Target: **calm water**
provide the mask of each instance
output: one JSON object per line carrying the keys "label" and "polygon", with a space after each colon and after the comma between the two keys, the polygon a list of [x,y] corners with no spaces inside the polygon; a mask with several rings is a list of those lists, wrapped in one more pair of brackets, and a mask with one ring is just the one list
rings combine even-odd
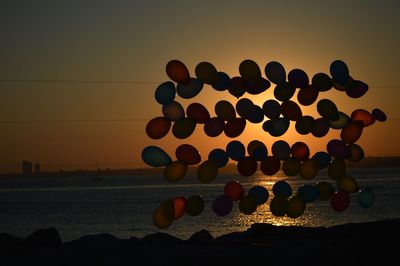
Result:
{"label": "calm water", "polygon": [[[205,228],[215,236],[248,228],[252,223],[261,222],[283,225],[328,226],[352,222],[360,222],[396,218],[400,218],[400,167],[398,168],[350,169],[348,173],[355,177],[361,187],[370,186],[376,194],[376,203],[371,209],[363,209],[358,206],[355,195],[352,195],[350,207],[342,213],[337,213],[331,210],[329,203],[318,201],[308,204],[304,215],[297,219],[283,218],[275,218],[269,211],[269,203],[259,207],[256,213],[247,216],[239,213],[237,202],[233,210],[228,216],[222,218],[215,215],[211,210],[212,200],[223,192],[223,187],[226,182],[233,179],[239,180],[247,189],[254,185],[264,185],[269,191],[276,180],[286,180],[290,182],[295,191],[300,184],[316,182],[305,182],[298,177],[286,177],[280,174],[274,177],[269,177],[258,174],[251,178],[244,178],[233,175],[219,176],[215,182],[209,185],[200,184],[192,176],[176,184],[167,183],[162,176],[153,176],[133,177],[111,176],[95,181],[88,177],[18,178],[19,179],[4,178],[0,179],[0,232],[5,232],[24,237],[31,233],[37,228],[54,227],[58,229],[64,242],[88,234],[109,233],[121,238],[138,237],[158,231],[152,224],[152,214],[161,201],[174,196],[187,196],[202,194],[206,202],[206,208],[202,215],[197,217],[184,216],[165,231],[181,238],[187,238],[195,232]],[[323,171],[315,180],[319,181],[331,181]]]}

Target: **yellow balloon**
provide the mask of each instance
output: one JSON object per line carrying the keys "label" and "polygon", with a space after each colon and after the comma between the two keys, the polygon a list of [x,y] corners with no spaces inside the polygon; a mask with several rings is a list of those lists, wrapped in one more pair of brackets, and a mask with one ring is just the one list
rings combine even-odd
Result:
{"label": "yellow balloon", "polygon": [[209,183],[213,181],[216,177],[218,173],[218,166],[214,161],[208,160],[200,164],[197,170],[197,176],[200,182],[201,181],[203,183]]}
{"label": "yellow balloon", "polygon": [[239,210],[244,214],[249,215],[255,212],[257,208],[257,201],[255,197],[251,195],[247,195],[239,201]]}
{"label": "yellow balloon", "polygon": [[175,182],[181,180],[186,174],[188,166],[183,162],[181,161],[175,161],[165,167],[164,170],[164,176],[168,181]]}
{"label": "yellow balloon", "polygon": [[301,216],[304,212],[306,205],[306,204],[303,199],[299,196],[294,196],[288,201],[287,206],[287,216],[291,218],[297,218]]}
{"label": "yellow balloon", "polygon": [[346,171],[346,167],[345,162],[344,160],[339,158],[335,158],[330,164],[328,167],[328,175],[331,179],[336,180],[337,180],[345,175]]}
{"label": "yellow balloon", "polygon": [[338,184],[339,188],[348,192],[349,193],[353,193],[358,192],[359,188],[358,184],[354,178],[346,175],[347,176],[342,177],[338,179]]}
{"label": "yellow balloon", "polygon": [[286,197],[282,195],[278,196],[275,196],[272,200],[270,204],[270,209],[271,213],[275,216],[283,216],[286,214],[287,210],[287,205],[288,201]]}
{"label": "yellow balloon", "polygon": [[175,217],[174,206],[174,204],[172,200],[167,200],[162,203],[156,210],[153,215],[153,222],[156,227],[160,229],[164,229],[169,227],[173,222]]}
{"label": "yellow balloon", "polygon": [[330,199],[335,191],[334,187],[329,183],[327,182],[318,182],[316,185],[316,186],[319,190],[319,199],[322,201],[326,201]]}
{"label": "yellow balloon", "polygon": [[301,178],[306,179],[313,179],[317,174],[319,169],[319,165],[317,161],[313,159],[309,159],[305,161],[304,161],[301,166],[300,169],[300,174]]}

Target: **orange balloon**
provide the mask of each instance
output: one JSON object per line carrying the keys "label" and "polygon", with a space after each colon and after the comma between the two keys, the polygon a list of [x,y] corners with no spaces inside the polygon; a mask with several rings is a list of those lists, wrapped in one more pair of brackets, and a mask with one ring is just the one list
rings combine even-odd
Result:
{"label": "orange balloon", "polygon": [[180,218],[184,215],[186,208],[186,198],[184,197],[175,197],[174,199],[173,197],[174,211],[174,219],[176,220]]}
{"label": "orange balloon", "polygon": [[352,121],[344,127],[341,131],[340,136],[343,141],[347,143],[354,143],[361,137],[363,130],[363,125],[362,121]]}
{"label": "orange balloon", "polygon": [[375,122],[375,118],[372,115],[372,114],[365,110],[361,109],[356,109],[358,110],[353,111],[351,115],[351,119],[354,121],[362,121],[364,127],[370,126],[371,125]]}
{"label": "orange balloon", "polygon": [[169,78],[174,81],[178,83],[187,84],[190,82],[190,75],[188,70],[184,63],[178,60],[172,60],[167,63],[166,67],[166,71]]}

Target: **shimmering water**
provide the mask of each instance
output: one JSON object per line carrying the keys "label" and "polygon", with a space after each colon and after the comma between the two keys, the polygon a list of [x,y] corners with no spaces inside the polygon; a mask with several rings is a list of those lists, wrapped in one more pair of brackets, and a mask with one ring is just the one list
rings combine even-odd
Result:
{"label": "shimmering water", "polygon": [[221,175],[211,185],[199,184],[195,177],[189,177],[181,182],[174,184],[169,183],[161,176],[141,176],[134,177],[114,176],[102,177],[104,180],[94,180],[90,177],[84,177],[8,178],[0,178],[0,231],[24,237],[39,228],[54,227],[60,232],[63,241],[75,239],[88,234],[109,233],[121,238],[138,237],[158,231],[152,224],[152,214],[161,201],[174,196],[188,196],[199,194],[205,199],[206,207],[202,215],[197,217],[185,216],[176,222],[168,229],[164,231],[184,239],[202,229],[207,229],[215,236],[248,228],[252,223],[261,222],[284,225],[327,226],[352,222],[361,222],[395,218],[400,218],[400,168],[349,169],[349,173],[359,182],[360,187],[371,187],[376,195],[375,205],[369,209],[360,208],[356,201],[356,195],[352,195],[350,207],[342,213],[337,213],[331,210],[329,202],[316,201],[308,204],[304,215],[297,219],[273,217],[269,210],[269,201],[258,208],[257,212],[252,215],[239,214],[237,202],[232,211],[227,217],[218,217],[212,211],[212,200],[223,192],[223,187],[226,182],[235,179],[240,181],[247,190],[255,184],[265,186],[271,193],[273,184],[278,180],[285,180],[291,183],[294,191],[302,184],[318,181],[328,181],[334,184],[323,171],[314,181],[305,182],[298,177],[286,177],[281,174],[273,177],[264,176],[260,173],[250,178],[237,177],[236,175]]}

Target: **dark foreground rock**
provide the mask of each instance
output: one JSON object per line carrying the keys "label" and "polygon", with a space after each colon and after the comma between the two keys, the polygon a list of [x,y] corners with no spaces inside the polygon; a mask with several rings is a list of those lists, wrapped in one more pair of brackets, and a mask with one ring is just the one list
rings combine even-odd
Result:
{"label": "dark foreground rock", "polygon": [[233,233],[214,238],[205,230],[196,233],[187,240],[182,240],[170,235],[163,233],[152,234],[142,238],[119,239],[112,235],[106,234],[85,236],[73,241],[61,243],[58,233],[55,229],[41,229],[24,239],[5,234],[0,234],[0,265],[155,265],[389,265],[397,265],[398,251],[398,242],[400,234],[400,219],[394,220],[365,223],[340,225],[329,228],[317,227],[281,227],[268,224],[254,224],[246,231]]}

